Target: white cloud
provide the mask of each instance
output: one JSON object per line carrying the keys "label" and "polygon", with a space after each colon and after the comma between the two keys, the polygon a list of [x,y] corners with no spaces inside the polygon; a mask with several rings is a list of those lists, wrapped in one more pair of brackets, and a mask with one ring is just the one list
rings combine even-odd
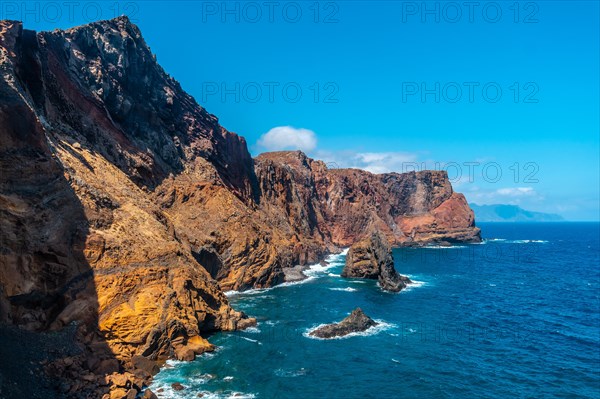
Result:
{"label": "white cloud", "polygon": [[354,158],[355,167],[374,173],[402,172],[406,170],[409,164],[416,162],[417,158],[415,154],[400,152],[371,152],[367,153],[357,153]]}
{"label": "white cloud", "polygon": [[516,187],[502,188],[490,191],[482,190],[478,187],[474,186],[474,187],[469,188],[464,192],[470,202],[473,202],[481,205],[490,204],[505,204],[520,205],[524,200],[537,201],[545,199],[531,187]]}
{"label": "white cloud", "polygon": [[266,133],[261,136],[257,143],[261,147],[269,151],[292,150],[300,150],[305,152],[309,152],[315,149],[317,144],[317,139],[316,135],[312,130],[300,128],[296,128],[291,126],[280,126],[271,129]]}
{"label": "white cloud", "polygon": [[497,194],[502,196],[515,197],[532,196],[536,195],[536,194],[535,190],[531,187],[517,187],[515,188],[503,188],[496,190]]}
{"label": "white cloud", "polygon": [[366,170],[375,174],[394,172],[402,173],[406,171],[415,169],[420,170],[421,164],[416,164],[418,158],[416,154],[401,152],[368,152],[340,151],[332,152],[324,151],[317,151],[315,154],[316,158],[322,160],[332,167],[339,168],[353,168]]}

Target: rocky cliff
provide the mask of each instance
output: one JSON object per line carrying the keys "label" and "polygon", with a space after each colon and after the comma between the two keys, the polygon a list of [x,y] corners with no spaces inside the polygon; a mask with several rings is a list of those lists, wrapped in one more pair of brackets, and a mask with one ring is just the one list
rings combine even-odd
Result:
{"label": "rocky cliff", "polygon": [[340,277],[351,278],[377,279],[379,284],[382,289],[387,291],[398,292],[405,288],[411,281],[408,277],[398,274],[394,266],[394,262],[391,248],[387,240],[378,230],[356,242],[351,246],[346,257],[346,263]]}
{"label": "rocky cliff", "polygon": [[463,195],[453,191],[445,171],[428,171],[404,173],[375,174],[355,169],[328,169],[323,162],[312,160],[302,153],[297,152],[277,152],[261,154],[254,162],[261,195],[261,208],[268,210],[270,214],[277,214],[279,219],[285,219],[297,236],[310,234],[317,246],[323,243],[347,248],[370,231],[381,231],[393,245],[422,245],[433,242],[479,242],[481,233],[474,223],[474,216]]}
{"label": "rocky cliff", "polygon": [[283,281],[283,268],[319,260],[323,255],[353,243],[367,229],[381,230],[394,245],[416,245],[433,241],[476,241],[480,235],[464,197],[454,192],[444,172],[375,175],[359,170],[332,170],[298,152],[264,154],[253,161],[243,138],[226,130],[160,67],[137,28],[125,16],[68,30],[38,33],[24,29],[20,22],[0,20],[0,323],[34,331],[58,331],[76,322],[75,340],[80,350],[73,360],[59,359],[47,368],[71,380],[60,388],[68,396],[108,390],[107,383],[115,389],[138,389],[135,384],[118,385],[104,375],[129,370],[141,375],[139,359],[163,360],[169,357],[189,359],[211,347],[202,336],[209,331],[242,329],[254,321],[231,308],[222,290],[272,286]]}

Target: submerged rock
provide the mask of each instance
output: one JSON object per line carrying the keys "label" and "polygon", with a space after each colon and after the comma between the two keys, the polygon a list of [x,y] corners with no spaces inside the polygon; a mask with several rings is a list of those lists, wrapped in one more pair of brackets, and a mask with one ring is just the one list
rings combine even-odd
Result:
{"label": "submerged rock", "polygon": [[323,326],[309,333],[309,335],[321,338],[331,338],[344,336],[356,332],[361,332],[377,325],[378,323],[366,315],[364,313],[360,308],[356,308],[350,315],[338,323],[334,323]]}
{"label": "submerged rock", "polygon": [[398,292],[407,286],[411,281],[408,277],[400,275],[395,271],[391,247],[385,236],[381,233],[377,231],[369,236],[355,243],[350,249],[346,258],[346,264],[341,274],[342,277],[373,279],[377,279],[382,289],[394,292]]}
{"label": "submerged rock", "polygon": [[177,383],[174,383],[170,386],[176,391],[181,391],[185,389],[185,388],[181,383],[175,382]]}

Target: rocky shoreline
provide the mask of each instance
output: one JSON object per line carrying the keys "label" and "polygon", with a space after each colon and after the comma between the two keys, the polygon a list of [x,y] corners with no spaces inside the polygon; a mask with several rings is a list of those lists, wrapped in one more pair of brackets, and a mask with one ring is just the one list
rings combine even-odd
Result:
{"label": "rocky shoreline", "polygon": [[463,195],[454,191],[445,171],[376,174],[354,169],[332,169],[298,151],[266,153],[252,159],[244,138],[221,127],[217,117],[204,110],[158,63],[138,28],[126,16],[64,30],[41,32],[28,31],[20,21],[0,21],[0,232],[0,325],[20,328],[33,334],[55,333],[75,325],[71,344],[80,349],[79,355],[56,358],[45,367],[48,373],[62,380],[58,396],[111,399],[138,394],[151,373],[134,364],[144,358],[158,365],[168,359],[189,360],[213,348],[204,337],[214,331],[234,331],[252,326],[255,320],[231,308],[224,291],[264,288],[304,278],[303,267],[364,238],[364,232],[377,230],[393,245],[420,245],[433,242],[467,242],[480,240],[474,217]]}
{"label": "rocky shoreline", "polygon": [[288,268],[283,269],[284,275],[284,282],[287,283],[299,282],[305,280],[309,278],[304,272],[310,269],[310,266],[306,265],[296,265],[296,266]]}

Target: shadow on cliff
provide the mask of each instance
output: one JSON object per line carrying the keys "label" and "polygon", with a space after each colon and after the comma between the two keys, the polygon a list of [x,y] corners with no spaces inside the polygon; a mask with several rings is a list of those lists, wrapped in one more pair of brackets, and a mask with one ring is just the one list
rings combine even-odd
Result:
{"label": "shadow on cliff", "polygon": [[[0,148],[0,224],[2,233],[0,243],[0,397],[9,398],[95,397],[98,393],[95,381],[88,381],[80,378],[89,374],[104,375],[119,370],[119,364],[98,331],[98,301],[91,267],[87,261],[84,251],[89,230],[83,207],[62,173],[58,164],[47,152],[24,149],[9,151],[5,148]],[[5,137],[3,130],[0,136]]]}
{"label": "shadow on cliff", "polygon": [[15,89],[4,80],[0,80],[0,213],[0,398],[23,398],[102,397],[98,386],[99,376],[118,371],[120,365],[98,331],[98,301],[92,268],[86,259],[86,243],[89,233],[89,224],[83,207],[67,178],[63,167],[54,155],[40,122]]}

